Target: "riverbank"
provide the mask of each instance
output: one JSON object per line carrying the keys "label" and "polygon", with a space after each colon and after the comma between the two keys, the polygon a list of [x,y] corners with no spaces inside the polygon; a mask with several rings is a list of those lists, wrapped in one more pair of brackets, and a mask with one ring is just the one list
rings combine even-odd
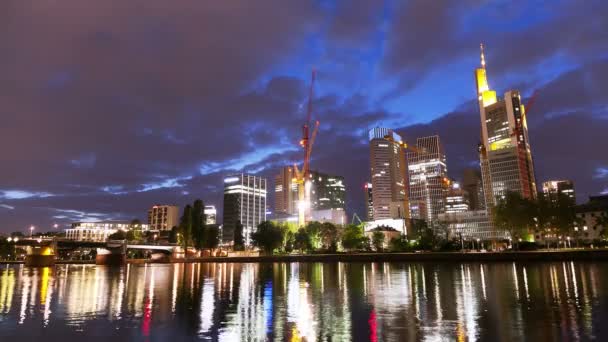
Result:
{"label": "riverbank", "polygon": [[[255,256],[237,257],[205,257],[182,259],[175,259],[164,263],[262,263],[283,262],[533,262],[568,261],[608,261],[608,249],[576,249],[574,250],[552,250],[530,251],[496,252],[430,252],[408,253],[366,253],[332,254],[290,255]],[[128,259],[128,264],[134,264],[163,263],[145,259]],[[95,264],[94,260],[89,261],[56,261],[56,264]],[[3,264],[22,264],[22,261],[0,261]]]}

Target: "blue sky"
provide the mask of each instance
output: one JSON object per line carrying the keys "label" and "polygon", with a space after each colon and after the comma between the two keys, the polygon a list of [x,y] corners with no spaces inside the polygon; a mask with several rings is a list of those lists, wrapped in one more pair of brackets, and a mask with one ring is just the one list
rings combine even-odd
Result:
{"label": "blue sky", "polygon": [[221,177],[234,171],[254,172],[272,179],[279,168],[302,159],[297,147],[312,67],[319,73],[315,88],[314,117],[322,122],[311,166],[317,170],[346,176],[348,211],[363,213],[364,198],[361,186],[370,175],[365,130],[380,125],[397,129],[408,141],[427,134],[439,134],[446,146],[450,176],[459,179],[465,167],[476,166],[479,119],[475,104],[473,70],[479,63],[479,42],[485,43],[490,85],[500,92],[516,87],[526,96],[539,89],[538,97],[530,116],[530,132],[538,181],[554,178],[573,178],[581,202],[590,195],[608,191],[606,129],[608,125],[608,8],[604,1],[531,1],[523,2],[479,0],[396,1],[263,1],[230,0],[221,2],[144,0],[83,3],[77,0],[49,3],[5,0],[0,18],[7,28],[0,33],[0,115],[4,121],[0,128],[0,232],[23,230],[33,223],[41,228],[83,219],[145,219],[147,208],[156,203],[172,203],[182,206],[198,197],[221,208]]}

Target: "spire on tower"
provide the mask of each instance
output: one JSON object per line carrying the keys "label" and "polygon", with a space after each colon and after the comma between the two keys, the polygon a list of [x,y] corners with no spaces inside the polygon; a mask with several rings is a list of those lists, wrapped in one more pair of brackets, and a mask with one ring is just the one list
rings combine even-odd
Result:
{"label": "spire on tower", "polygon": [[481,59],[481,65],[485,70],[485,65],[486,65],[485,61],[484,48],[483,43],[480,43]]}

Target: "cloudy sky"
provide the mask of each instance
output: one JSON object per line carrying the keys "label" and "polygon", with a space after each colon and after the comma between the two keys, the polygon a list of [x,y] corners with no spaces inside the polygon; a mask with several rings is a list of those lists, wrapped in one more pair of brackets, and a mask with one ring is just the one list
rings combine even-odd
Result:
{"label": "cloudy sky", "polygon": [[155,203],[174,203],[182,206],[198,197],[221,208],[222,176],[235,171],[254,172],[271,178],[280,167],[300,160],[299,139],[311,69],[318,69],[314,116],[321,124],[311,167],[347,177],[348,211],[363,213],[363,184],[369,176],[369,155],[365,132],[376,125],[395,128],[410,142],[423,135],[439,134],[446,147],[450,177],[460,179],[463,168],[479,166],[476,151],[480,129],[473,74],[479,62],[479,42],[485,42],[490,85],[501,93],[515,87],[527,97],[538,89],[537,101],[529,114],[530,137],[539,182],[552,178],[574,179],[579,202],[594,194],[608,191],[608,2],[600,0],[539,1],[481,0],[316,0],[234,0],[212,1],[190,0],[60,0],[54,1],[2,0],[0,8],[0,232],[25,231],[32,223],[42,230],[84,219],[145,219],[147,207]]}

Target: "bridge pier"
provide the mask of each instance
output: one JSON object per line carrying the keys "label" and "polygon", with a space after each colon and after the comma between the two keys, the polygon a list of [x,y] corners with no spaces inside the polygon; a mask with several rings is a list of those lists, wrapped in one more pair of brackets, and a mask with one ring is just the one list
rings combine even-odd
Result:
{"label": "bridge pier", "polygon": [[25,265],[31,267],[47,267],[55,265],[55,257],[54,248],[51,246],[26,246],[26,252]]}
{"label": "bridge pier", "polygon": [[126,249],[126,243],[122,242],[108,242],[105,248],[97,248],[96,260],[95,261],[96,265],[104,265],[119,266],[127,264]]}

